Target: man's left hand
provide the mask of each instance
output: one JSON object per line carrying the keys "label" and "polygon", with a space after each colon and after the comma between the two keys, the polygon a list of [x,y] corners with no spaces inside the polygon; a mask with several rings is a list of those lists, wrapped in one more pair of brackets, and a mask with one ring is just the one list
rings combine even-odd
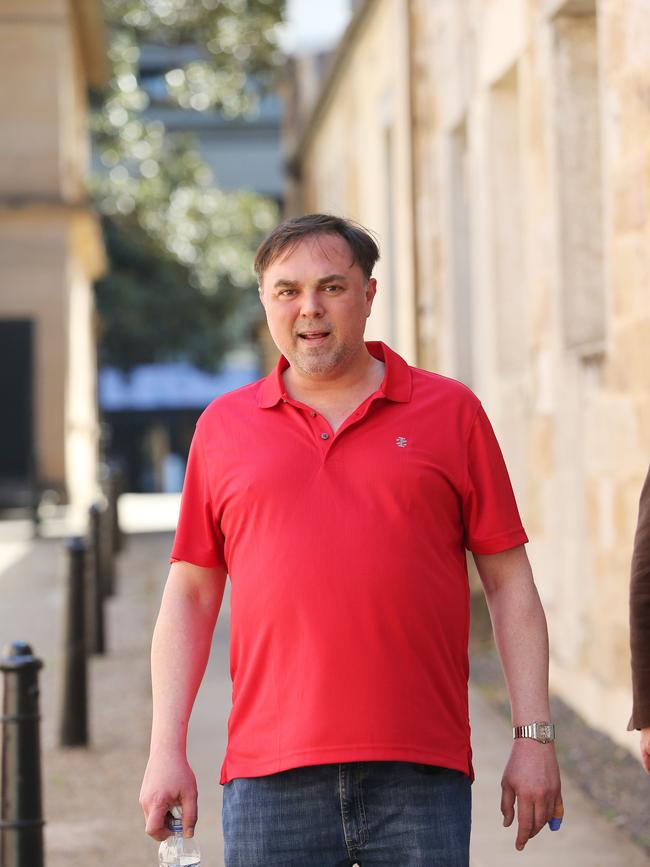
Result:
{"label": "man's left hand", "polygon": [[556,807],[562,805],[560,777],[555,750],[553,743],[543,744],[531,739],[522,738],[514,740],[509,760],[502,778],[501,811],[504,817],[504,826],[509,827],[515,818],[515,801],[517,806],[518,831],[515,846],[521,852],[529,839],[533,837],[540,831],[553,815]]}

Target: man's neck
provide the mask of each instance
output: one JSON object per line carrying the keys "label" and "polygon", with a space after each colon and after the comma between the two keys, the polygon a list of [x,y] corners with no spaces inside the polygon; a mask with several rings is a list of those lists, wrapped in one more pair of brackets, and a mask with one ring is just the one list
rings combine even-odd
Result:
{"label": "man's neck", "polygon": [[364,346],[363,353],[357,362],[340,374],[333,373],[322,377],[306,375],[294,367],[288,367],[283,374],[284,385],[291,396],[307,403],[311,400],[337,401],[357,397],[361,394],[370,395],[379,387],[384,377],[385,364],[371,355]]}

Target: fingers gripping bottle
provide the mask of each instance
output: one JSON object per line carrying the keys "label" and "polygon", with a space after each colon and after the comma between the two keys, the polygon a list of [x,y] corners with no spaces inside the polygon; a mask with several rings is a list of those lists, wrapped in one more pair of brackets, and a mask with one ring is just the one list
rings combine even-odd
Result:
{"label": "fingers gripping bottle", "polygon": [[200,863],[200,851],[195,838],[183,838],[182,815],[180,807],[174,805],[168,814],[167,825],[172,834],[159,845],[159,866],[164,867],[198,867]]}

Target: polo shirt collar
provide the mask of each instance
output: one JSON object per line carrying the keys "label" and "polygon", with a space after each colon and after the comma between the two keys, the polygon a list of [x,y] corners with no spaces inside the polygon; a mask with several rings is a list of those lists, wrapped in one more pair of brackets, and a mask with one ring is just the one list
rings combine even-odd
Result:
{"label": "polo shirt collar", "polygon": [[[387,399],[396,402],[406,402],[410,401],[412,390],[412,383],[411,370],[405,360],[381,341],[366,341],[366,348],[371,355],[385,363],[385,374],[379,390]],[[289,366],[288,360],[281,355],[276,366],[261,382],[257,400],[259,408],[269,408],[275,406],[286,394],[282,374]]]}

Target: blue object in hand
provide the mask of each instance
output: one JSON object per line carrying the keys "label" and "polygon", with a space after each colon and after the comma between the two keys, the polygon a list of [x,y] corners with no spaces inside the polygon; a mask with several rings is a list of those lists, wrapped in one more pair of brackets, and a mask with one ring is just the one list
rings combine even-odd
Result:
{"label": "blue object in hand", "polygon": [[554,814],[550,820],[548,821],[548,825],[551,831],[558,831],[561,826],[564,812],[562,803],[555,806]]}

